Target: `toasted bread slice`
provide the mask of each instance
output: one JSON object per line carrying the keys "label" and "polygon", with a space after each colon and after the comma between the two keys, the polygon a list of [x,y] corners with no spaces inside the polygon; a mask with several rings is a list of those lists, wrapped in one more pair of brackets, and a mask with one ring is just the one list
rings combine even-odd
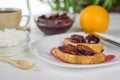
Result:
{"label": "toasted bread slice", "polygon": [[101,63],[105,61],[105,55],[103,53],[99,53],[95,54],[92,56],[76,55],[71,54],[67,53],[64,53],[57,48],[55,48],[51,50],[51,52],[54,56],[63,61],[66,62],[74,64],[90,64]]}
{"label": "toasted bread slice", "polygon": [[63,44],[65,45],[70,44],[74,46],[78,46],[76,45],[80,44],[90,47],[94,52],[98,53],[103,51],[103,45],[100,43],[93,44],[85,43],[75,43],[71,42],[69,38],[65,38]]}

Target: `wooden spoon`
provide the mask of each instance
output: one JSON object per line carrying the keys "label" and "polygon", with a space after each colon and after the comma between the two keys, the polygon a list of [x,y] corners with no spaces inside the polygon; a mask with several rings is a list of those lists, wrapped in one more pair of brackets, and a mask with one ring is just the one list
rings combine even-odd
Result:
{"label": "wooden spoon", "polygon": [[30,61],[24,60],[16,60],[3,57],[0,57],[0,61],[8,63],[13,65],[19,68],[26,70],[33,68],[35,65],[35,63]]}

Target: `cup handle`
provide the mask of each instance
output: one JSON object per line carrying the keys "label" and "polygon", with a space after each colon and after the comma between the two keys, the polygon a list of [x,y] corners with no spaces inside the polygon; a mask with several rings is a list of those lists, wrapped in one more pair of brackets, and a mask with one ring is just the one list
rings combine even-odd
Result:
{"label": "cup handle", "polygon": [[16,28],[20,30],[30,31],[30,29],[31,28],[27,27],[28,22],[29,24],[30,18],[28,15],[22,15],[22,19],[24,17],[28,20],[26,22],[23,26]]}
{"label": "cup handle", "polygon": [[26,23],[21,27],[26,27],[29,22],[30,18],[28,15],[22,15],[22,19],[24,17],[28,18],[27,19]]}

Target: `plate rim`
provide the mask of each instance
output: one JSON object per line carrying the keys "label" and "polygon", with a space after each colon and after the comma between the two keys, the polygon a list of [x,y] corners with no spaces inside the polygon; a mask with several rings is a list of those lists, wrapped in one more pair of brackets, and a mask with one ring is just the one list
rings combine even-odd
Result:
{"label": "plate rim", "polygon": [[[39,40],[40,38],[39,38],[35,40],[30,42],[29,45],[31,52],[32,50],[33,55],[37,57],[37,58],[46,62],[50,64],[52,64],[60,67],[73,68],[83,68],[81,69],[90,68],[96,68],[101,67],[108,66],[120,63],[120,59],[119,61],[109,62],[105,63],[93,64],[86,64],[88,65],[84,64],[86,65],[80,64],[72,64],[63,62],[63,64],[67,64],[65,65],[61,65],[61,63],[54,61],[50,60],[52,61],[49,61],[43,57],[38,54],[38,52],[33,49],[32,44]],[[77,34],[82,34],[80,33],[85,34],[87,33],[81,32],[73,32],[71,33],[67,33],[50,36],[41,37],[44,38],[46,38],[58,36],[66,35]],[[52,55],[52,57],[53,57],[53,56]]]}

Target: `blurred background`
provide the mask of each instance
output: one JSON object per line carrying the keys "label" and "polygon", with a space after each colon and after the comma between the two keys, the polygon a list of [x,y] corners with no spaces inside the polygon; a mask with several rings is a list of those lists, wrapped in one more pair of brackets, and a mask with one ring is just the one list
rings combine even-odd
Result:
{"label": "blurred background", "polygon": [[102,6],[110,12],[120,12],[120,0],[39,0],[45,3],[48,3],[50,7],[54,10],[59,10],[60,12],[60,10],[69,12],[78,13],[85,7],[89,5],[98,5]]}
{"label": "blurred background", "polygon": [[[27,3],[27,0],[0,0],[0,8],[9,8],[7,7],[12,8],[18,8],[22,9],[22,14],[27,15],[29,14]],[[48,4],[40,2],[39,0],[28,0],[31,2],[29,2],[32,14],[40,14],[47,13],[51,11],[51,9]]]}
{"label": "blurred background", "polygon": [[95,4],[96,5],[100,5],[107,9],[109,12],[116,13],[120,13],[120,0],[0,0],[0,8],[8,7],[15,8],[21,8],[23,10],[23,14],[34,14],[32,15],[41,14],[48,13],[52,11],[64,11],[74,13],[80,13],[81,10],[85,7],[89,5]]}

